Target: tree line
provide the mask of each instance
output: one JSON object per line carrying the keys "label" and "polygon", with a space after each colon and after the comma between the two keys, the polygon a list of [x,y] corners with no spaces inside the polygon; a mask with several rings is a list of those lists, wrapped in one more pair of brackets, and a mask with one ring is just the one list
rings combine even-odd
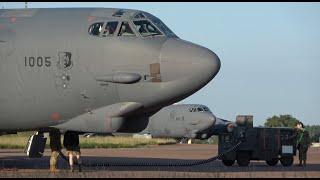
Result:
{"label": "tree line", "polygon": [[[297,121],[300,121],[294,117],[290,115],[281,115],[277,116],[275,115],[267,119],[264,125],[267,127],[289,127],[294,128]],[[305,126],[306,130],[309,131],[309,132],[311,139],[312,142],[319,142],[320,132],[320,125],[307,125],[302,122]]]}

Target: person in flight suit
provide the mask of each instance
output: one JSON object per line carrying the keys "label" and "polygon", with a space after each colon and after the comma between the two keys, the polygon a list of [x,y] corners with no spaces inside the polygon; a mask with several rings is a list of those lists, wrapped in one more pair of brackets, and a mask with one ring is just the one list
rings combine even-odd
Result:
{"label": "person in flight suit", "polygon": [[310,140],[309,132],[306,130],[302,122],[297,122],[296,127],[297,148],[299,151],[299,166],[302,166],[302,162],[303,162],[303,166],[306,166],[307,154],[308,149],[311,143]]}
{"label": "person in flight suit", "polygon": [[79,169],[79,173],[80,172],[82,171],[81,166],[81,162],[80,155],[81,155],[79,143],[79,135],[77,132],[73,131],[67,131],[64,135],[64,139],[63,144],[67,151],[67,154],[69,158],[69,163],[71,172],[75,171],[74,170],[74,156],[76,157]]}
{"label": "person in flight suit", "polygon": [[49,133],[50,143],[51,152],[50,165],[50,172],[56,172],[58,171],[57,166],[57,161],[59,156],[59,152],[60,152],[62,148],[61,141],[61,134],[59,130],[57,129],[50,129]]}

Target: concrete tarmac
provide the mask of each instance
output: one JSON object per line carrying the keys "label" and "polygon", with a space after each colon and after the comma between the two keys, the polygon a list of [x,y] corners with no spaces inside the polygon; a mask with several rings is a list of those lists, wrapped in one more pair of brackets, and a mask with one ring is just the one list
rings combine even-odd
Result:
{"label": "concrete tarmac", "polygon": [[[40,158],[32,159],[27,158],[26,154],[22,150],[4,149],[0,150],[0,177],[118,177],[122,178],[135,177],[193,177],[197,178],[202,177],[246,177],[250,178],[263,177],[320,177],[320,148],[310,148],[308,152],[308,162],[307,167],[299,167],[295,165],[298,163],[298,156],[295,157],[295,164],[290,167],[283,167],[280,163],[273,167],[268,166],[264,161],[251,161],[249,167],[240,167],[236,164],[231,167],[225,167],[220,160],[201,165],[186,167],[157,167],[139,166],[107,167],[99,167],[95,166],[83,168],[83,172],[69,172],[68,164],[61,158],[59,158],[58,165],[60,172],[53,174],[48,172],[49,166],[50,150],[46,149],[44,157]],[[217,155],[218,149],[217,145],[194,144],[190,145],[186,144],[178,144],[174,145],[168,145],[154,146],[143,148],[113,149],[82,149],[83,163],[102,163],[106,162],[113,163],[119,162],[123,163],[148,162],[152,163],[185,162],[191,162],[202,159],[206,159]]]}

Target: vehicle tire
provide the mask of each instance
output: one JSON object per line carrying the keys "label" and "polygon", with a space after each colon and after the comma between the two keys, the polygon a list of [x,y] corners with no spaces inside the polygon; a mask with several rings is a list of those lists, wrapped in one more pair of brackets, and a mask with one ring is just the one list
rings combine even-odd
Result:
{"label": "vehicle tire", "polygon": [[237,155],[237,164],[240,166],[248,166],[250,163],[250,156],[249,152],[238,152]]}
{"label": "vehicle tire", "polygon": [[188,143],[188,138],[182,138],[181,140],[181,144],[185,144]]}
{"label": "vehicle tire", "polygon": [[281,157],[280,161],[283,166],[292,166],[292,165],[294,161],[293,156],[284,156],[286,157]]}
{"label": "vehicle tire", "polygon": [[266,163],[270,166],[274,166],[278,164],[279,159],[277,158],[273,158],[275,159],[267,160]]}
{"label": "vehicle tire", "polygon": [[223,164],[226,166],[233,166],[233,165],[235,162],[235,160],[230,160],[222,159]]}

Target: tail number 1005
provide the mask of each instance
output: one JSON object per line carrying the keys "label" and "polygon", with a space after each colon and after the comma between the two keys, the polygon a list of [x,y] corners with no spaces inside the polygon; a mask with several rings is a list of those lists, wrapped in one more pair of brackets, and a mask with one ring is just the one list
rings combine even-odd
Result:
{"label": "tail number 1005", "polygon": [[33,66],[44,67],[42,66],[50,67],[51,65],[51,63],[50,58],[52,57],[44,57],[40,56],[36,57],[31,56],[29,57],[25,57],[25,66],[28,67],[35,67]]}

